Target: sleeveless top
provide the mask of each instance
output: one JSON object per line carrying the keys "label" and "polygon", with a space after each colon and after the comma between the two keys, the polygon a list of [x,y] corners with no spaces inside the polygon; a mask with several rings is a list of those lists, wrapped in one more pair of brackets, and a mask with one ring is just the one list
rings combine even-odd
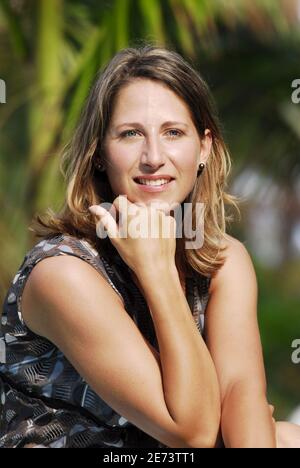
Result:
{"label": "sleeveless top", "polygon": [[[118,253],[107,258],[99,254],[88,241],[64,234],[59,234],[39,242],[26,254],[8,290],[3,305],[0,333],[0,448],[11,447],[23,447],[28,444],[49,448],[126,447],[167,447],[138,428],[115,411],[97,394],[90,387],[57,347],[45,338],[35,334],[24,323],[21,312],[21,297],[27,279],[34,266],[46,257],[61,255],[71,255],[81,258],[95,268],[107,281],[122,300],[125,309],[134,321],[145,338],[159,351],[155,330],[151,315],[143,295],[131,276],[129,268]],[[209,298],[208,292],[210,279],[194,272],[193,276],[186,278],[186,297],[199,331],[203,333],[205,309]]]}

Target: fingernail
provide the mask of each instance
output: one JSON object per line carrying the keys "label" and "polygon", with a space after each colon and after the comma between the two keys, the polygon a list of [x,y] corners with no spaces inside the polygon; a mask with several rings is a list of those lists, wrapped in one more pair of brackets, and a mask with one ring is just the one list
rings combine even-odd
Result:
{"label": "fingernail", "polygon": [[89,209],[91,213],[96,214],[97,214],[97,212],[98,210],[96,205],[93,205],[88,208]]}

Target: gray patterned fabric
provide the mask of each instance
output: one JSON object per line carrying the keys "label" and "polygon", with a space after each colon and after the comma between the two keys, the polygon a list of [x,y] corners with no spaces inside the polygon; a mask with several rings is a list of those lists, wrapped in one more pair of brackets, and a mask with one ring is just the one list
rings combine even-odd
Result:
{"label": "gray patterned fabric", "polygon": [[[35,265],[44,258],[60,255],[73,255],[86,261],[102,275],[121,298],[126,309],[143,335],[159,351],[153,322],[146,302],[141,292],[133,280],[129,269],[118,253],[109,258],[102,256],[85,240],[64,234],[60,234],[39,242],[27,253],[10,286],[3,305],[0,336],[0,447],[23,447],[28,444],[47,447],[166,447],[139,429],[107,405],[89,386],[57,347],[46,339],[33,333],[23,321],[21,310],[21,298],[24,287],[30,273]],[[195,273],[192,277],[186,279],[186,296],[199,331],[203,332],[205,308],[207,304],[210,279]]]}

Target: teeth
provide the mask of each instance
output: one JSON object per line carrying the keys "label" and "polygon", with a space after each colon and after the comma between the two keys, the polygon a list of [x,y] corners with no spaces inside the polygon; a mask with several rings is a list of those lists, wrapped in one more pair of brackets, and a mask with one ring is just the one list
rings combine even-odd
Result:
{"label": "teeth", "polygon": [[138,181],[140,184],[147,185],[157,186],[165,184],[169,182],[169,180],[165,179],[150,180],[146,179],[138,179]]}

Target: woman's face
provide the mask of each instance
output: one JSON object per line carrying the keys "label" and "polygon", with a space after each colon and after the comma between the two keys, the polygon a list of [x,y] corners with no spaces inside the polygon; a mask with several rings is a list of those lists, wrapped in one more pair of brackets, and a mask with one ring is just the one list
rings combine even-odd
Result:
{"label": "woman's face", "polygon": [[[200,139],[190,115],[189,109],[183,100],[178,97],[175,93],[162,83],[147,79],[138,79],[121,89],[115,101],[113,113],[104,144],[106,159],[105,167],[112,190],[115,196],[124,195],[133,203],[143,203],[149,205],[152,201],[165,202],[170,206],[184,201],[193,188],[196,178],[198,168],[200,161],[206,163],[211,147],[211,134],[207,129],[204,138]],[[162,184],[158,186],[148,185],[147,180],[151,176],[168,176],[173,179],[166,184]]]}

